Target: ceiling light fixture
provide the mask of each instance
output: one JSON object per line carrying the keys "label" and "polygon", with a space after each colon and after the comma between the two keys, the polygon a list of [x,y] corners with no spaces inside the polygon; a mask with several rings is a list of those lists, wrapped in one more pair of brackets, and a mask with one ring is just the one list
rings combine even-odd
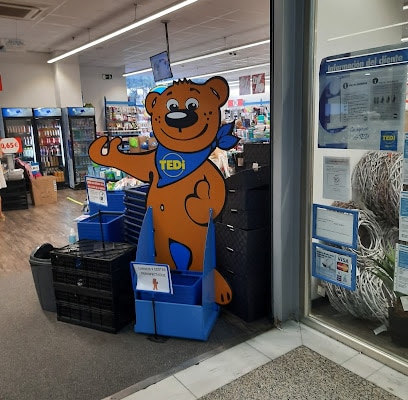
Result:
{"label": "ceiling light fixture", "polygon": [[258,68],[271,65],[269,64],[271,63],[262,63],[264,64],[260,64],[234,69],[222,71],[211,73],[193,76],[188,78],[189,79],[193,79],[202,78],[210,76],[221,75],[229,73],[237,72],[245,70],[254,68]]}
{"label": "ceiling light fixture", "polygon": [[[187,59],[174,62],[171,62],[171,66],[174,66],[188,63],[200,60],[217,56],[228,53],[237,51],[248,48],[270,43],[270,39],[266,39],[261,41],[235,47],[216,52]],[[123,74],[122,76],[126,77],[130,76],[145,73],[153,70],[150,68],[140,70]]]}
{"label": "ceiling light fixture", "polygon": [[403,5],[403,10],[408,10],[408,5]]}
{"label": "ceiling light fixture", "polygon": [[179,3],[173,5],[159,12],[149,16],[143,19],[109,34],[102,37],[77,48],[60,55],[47,61],[47,63],[53,63],[85,50],[118,36],[143,25],[165,16],[171,13],[187,6],[198,1],[199,0],[186,0]]}
{"label": "ceiling light fixture", "polygon": [[[262,63],[264,64],[260,64],[243,67],[234,69],[205,74],[187,77],[185,78],[192,80],[192,79],[203,78],[211,76],[214,76],[237,72],[250,69],[263,67],[268,65],[269,67],[270,63]],[[174,79],[172,80],[167,80],[159,83],[157,84],[164,85],[170,84],[174,81],[178,79]]]}

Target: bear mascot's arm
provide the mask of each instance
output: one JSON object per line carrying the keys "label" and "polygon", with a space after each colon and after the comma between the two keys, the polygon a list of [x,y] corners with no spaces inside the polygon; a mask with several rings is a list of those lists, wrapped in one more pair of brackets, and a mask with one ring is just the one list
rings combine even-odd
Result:
{"label": "bear mascot's arm", "polygon": [[116,168],[143,182],[149,182],[149,177],[150,173],[154,168],[154,160],[155,154],[154,150],[141,153],[124,153],[118,149],[122,142],[120,138],[115,138],[110,141],[107,137],[102,137],[95,140],[90,146],[88,152],[92,161],[100,165]]}

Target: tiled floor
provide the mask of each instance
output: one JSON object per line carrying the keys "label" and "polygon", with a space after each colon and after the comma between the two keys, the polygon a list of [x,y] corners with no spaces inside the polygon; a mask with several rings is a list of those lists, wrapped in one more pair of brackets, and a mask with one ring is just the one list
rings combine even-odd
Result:
{"label": "tiled floor", "polygon": [[238,345],[164,379],[144,389],[121,399],[128,400],[192,400],[197,399],[217,389],[301,345],[305,346],[373,383],[403,400],[408,400],[408,377],[317,331],[305,325],[291,321],[284,324],[281,330],[274,329]]}

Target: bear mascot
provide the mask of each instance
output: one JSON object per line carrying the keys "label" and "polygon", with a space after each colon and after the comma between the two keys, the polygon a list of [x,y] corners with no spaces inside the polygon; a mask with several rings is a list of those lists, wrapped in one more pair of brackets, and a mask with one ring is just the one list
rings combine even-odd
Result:
{"label": "bear mascot", "polygon": [[[229,98],[229,85],[223,77],[215,76],[202,83],[196,83],[187,79],[180,80],[167,87],[158,87],[149,92],[145,100],[146,111],[150,115],[153,133],[157,143],[157,148],[138,153],[127,153],[120,150],[121,138],[109,140],[106,136],[96,139],[89,148],[89,157],[97,164],[116,168],[150,185],[146,200],[146,207],[152,207],[156,262],[167,264],[173,269],[197,271],[202,271],[208,222],[211,208],[213,220],[219,215],[224,207],[226,192],[224,177],[208,156],[217,148],[227,150],[233,148],[240,139],[232,134],[234,123],[221,125],[221,108]],[[231,288],[219,272],[215,268],[215,302],[221,305],[228,304],[232,298]]]}

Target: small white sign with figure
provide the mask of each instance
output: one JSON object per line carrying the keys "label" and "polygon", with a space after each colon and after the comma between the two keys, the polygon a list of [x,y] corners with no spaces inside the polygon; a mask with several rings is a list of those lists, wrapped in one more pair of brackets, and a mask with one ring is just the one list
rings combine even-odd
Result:
{"label": "small white sign with figure", "polygon": [[143,263],[133,262],[132,265],[136,274],[137,278],[136,286],[136,290],[154,292],[159,293],[168,293],[172,294],[173,290],[169,265],[163,264],[157,264]]}

